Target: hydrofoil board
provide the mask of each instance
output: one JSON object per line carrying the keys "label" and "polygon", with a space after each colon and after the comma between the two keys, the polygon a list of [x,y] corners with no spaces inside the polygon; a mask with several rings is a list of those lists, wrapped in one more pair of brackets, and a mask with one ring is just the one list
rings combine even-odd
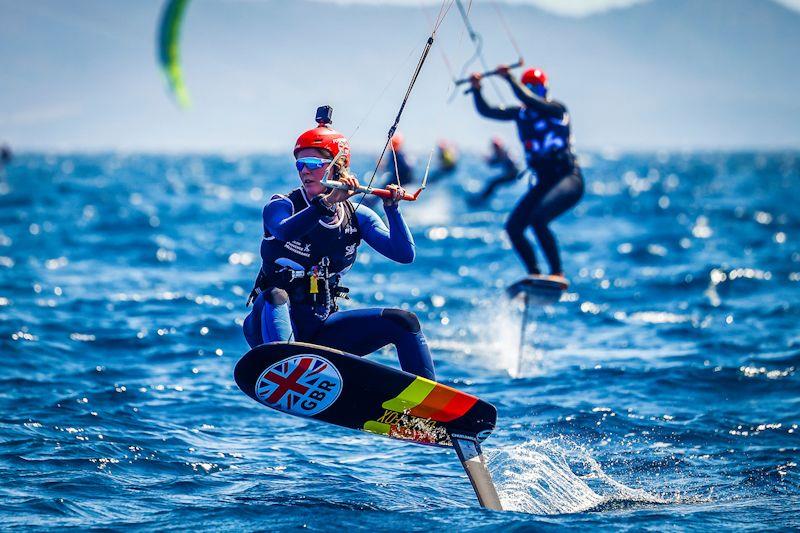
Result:
{"label": "hydrofoil board", "polygon": [[529,275],[511,284],[507,289],[508,296],[513,299],[519,296],[525,296],[529,304],[531,303],[541,305],[551,305],[558,302],[563,292],[567,289],[569,285],[566,279],[560,276],[542,275]]}
{"label": "hydrofoil board", "polygon": [[495,426],[497,413],[494,406],[476,397],[445,385],[353,355],[329,348],[311,344],[278,342],[261,345],[251,350],[240,359],[234,370],[235,381],[241,390],[259,403],[285,413],[419,444],[455,448],[482,506],[500,510],[500,503],[480,449],[480,443],[488,437]]}

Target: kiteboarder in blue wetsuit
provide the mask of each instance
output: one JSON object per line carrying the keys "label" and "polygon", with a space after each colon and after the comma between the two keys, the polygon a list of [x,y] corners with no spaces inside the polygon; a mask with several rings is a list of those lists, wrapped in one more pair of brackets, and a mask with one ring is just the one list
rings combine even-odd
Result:
{"label": "kiteboarder in blue wetsuit", "polygon": [[262,266],[248,302],[254,306],[244,322],[244,334],[251,347],[274,341],[301,341],[325,346],[362,356],[372,353],[389,344],[395,344],[402,370],[433,380],[435,376],[431,356],[418,319],[413,313],[396,308],[375,308],[339,311],[335,299],[347,294],[347,289],[340,285],[340,279],[355,263],[358,247],[363,241],[385,257],[401,263],[411,263],[415,255],[414,240],[398,208],[398,201],[405,192],[398,185],[389,185],[393,197],[383,201],[388,227],[375,212],[363,205],[357,208],[348,200],[355,192],[327,188],[320,182],[329,170],[331,178],[354,188],[360,184],[349,171],[350,153],[348,140],[330,127],[330,108],[320,108],[322,115],[318,112],[318,126],[300,135],[293,150],[301,186],[286,195],[275,194],[263,209],[264,235],[261,246]]}
{"label": "kiteboarder in blue wetsuit", "polygon": [[431,184],[455,174],[458,167],[458,151],[454,143],[444,139],[440,139],[437,143],[437,168],[431,172],[426,183]]}
{"label": "kiteboarder in blue wetsuit", "polygon": [[470,77],[476,110],[482,115],[491,119],[515,122],[523,146],[528,167],[536,176],[536,183],[522,198],[513,209],[506,223],[506,230],[514,247],[524,264],[529,274],[540,274],[533,247],[524,234],[529,225],[533,230],[554,276],[564,277],[556,240],[548,224],[576,204],[584,192],[583,178],[571,146],[570,116],[563,103],[548,98],[547,76],[539,69],[528,69],[519,81],[514,78],[508,67],[502,66],[497,69],[498,74],[507,80],[513,92],[523,105],[506,107],[490,107],[481,94],[481,74],[474,74]]}

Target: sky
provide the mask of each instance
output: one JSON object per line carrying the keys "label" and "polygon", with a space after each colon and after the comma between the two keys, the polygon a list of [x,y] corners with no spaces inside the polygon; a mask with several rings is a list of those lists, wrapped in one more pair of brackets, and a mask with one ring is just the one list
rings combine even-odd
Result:
{"label": "sky", "polygon": [[[307,126],[317,105],[333,104],[335,125],[365,148],[379,147],[399,104],[429,26],[416,0],[315,0],[321,4],[292,0],[191,0],[181,35],[181,61],[194,106],[182,112],[170,99],[155,59],[155,31],[163,0],[0,0],[0,55],[5,73],[0,79],[0,138],[23,150],[230,151],[286,151],[299,130]],[[800,147],[800,78],[795,55],[800,46],[797,11],[786,11],[770,0],[512,0],[502,8],[527,60],[549,71],[554,96],[569,105],[577,149],[715,149]],[[469,97],[452,93],[451,79],[474,52],[455,9],[442,28],[400,125],[412,149],[425,152],[445,137],[470,150],[484,150],[488,138],[497,134],[514,144],[514,126],[479,118]],[[516,54],[489,3],[475,0],[473,22],[484,37],[484,53],[490,65],[515,60]],[[496,104],[511,98],[507,90],[487,84],[487,97]],[[333,28],[329,34],[317,29],[314,14]],[[428,16],[440,2],[428,1]],[[358,9],[343,8],[341,4],[359,3]]]}
{"label": "sky", "polygon": [[[529,4],[554,13],[570,16],[585,16],[595,13],[606,11],[610,9],[627,7],[633,4],[645,2],[649,0],[505,0],[506,3],[515,4]],[[439,0],[320,0],[338,3],[355,3],[378,4],[410,5],[427,4],[438,4]],[[765,0],[769,1],[775,1],[790,8],[800,11],[800,0]],[[478,2],[490,2],[493,0],[474,0]]]}
{"label": "sky", "polygon": [[[526,4],[533,5],[551,12],[565,15],[582,16],[615,8],[624,7],[648,0],[506,0],[506,3],[515,4]],[[397,5],[416,5],[421,4],[430,5],[439,4],[439,0],[319,0],[343,4],[353,3]],[[492,0],[474,0],[487,2]],[[468,4],[469,0],[464,1]],[[796,0],[799,4],[800,0]]]}

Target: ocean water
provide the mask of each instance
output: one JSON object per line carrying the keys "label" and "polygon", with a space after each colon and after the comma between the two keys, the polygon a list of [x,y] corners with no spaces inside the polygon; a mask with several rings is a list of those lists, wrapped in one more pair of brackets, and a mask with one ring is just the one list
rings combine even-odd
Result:
{"label": "ocean water", "polygon": [[[0,181],[0,529],[110,528],[267,530],[297,528],[508,530],[595,527],[611,529],[780,529],[800,527],[800,239],[800,153],[585,154],[587,193],[581,205],[554,224],[572,286],[558,305],[534,309],[519,373],[520,307],[504,298],[503,288],[523,273],[503,233],[504,216],[525,188],[521,181],[478,209],[464,200],[490,173],[476,157],[463,159],[457,179],[433,185],[416,205],[403,205],[418,244],[415,264],[399,266],[365,250],[345,282],[353,292],[348,306],[398,306],[416,311],[430,341],[441,381],[491,401],[499,410],[498,428],[484,445],[506,512],[481,510],[454,454],[290,417],[256,404],[234,386],[231,368],[247,348],[240,331],[246,297],[258,267],[261,208],[270,194],[297,186],[287,157],[20,154]],[[382,363],[397,364],[392,350],[371,356]],[[369,160],[360,159],[355,170],[366,170]]]}

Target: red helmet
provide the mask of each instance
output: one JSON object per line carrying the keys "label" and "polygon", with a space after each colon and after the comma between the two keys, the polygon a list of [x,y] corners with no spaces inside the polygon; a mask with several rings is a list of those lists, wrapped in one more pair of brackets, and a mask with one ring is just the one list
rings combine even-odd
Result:
{"label": "red helmet", "polygon": [[349,143],[345,136],[324,123],[320,122],[317,127],[302,133],[297,139],[293,153],[296,157],[298,151],[305,148],[312,148],[326,150],[335,158],[341,153],[345,160],[345,165],[349,167],[350,161],[350,148]]}
{"label": "red helmet", "polygon": [[547,75],[541,69],[537,68],[532,68],[527,70],[522,74],[521,81],[524,85],[530,84],[547,86],[548,82]]}

